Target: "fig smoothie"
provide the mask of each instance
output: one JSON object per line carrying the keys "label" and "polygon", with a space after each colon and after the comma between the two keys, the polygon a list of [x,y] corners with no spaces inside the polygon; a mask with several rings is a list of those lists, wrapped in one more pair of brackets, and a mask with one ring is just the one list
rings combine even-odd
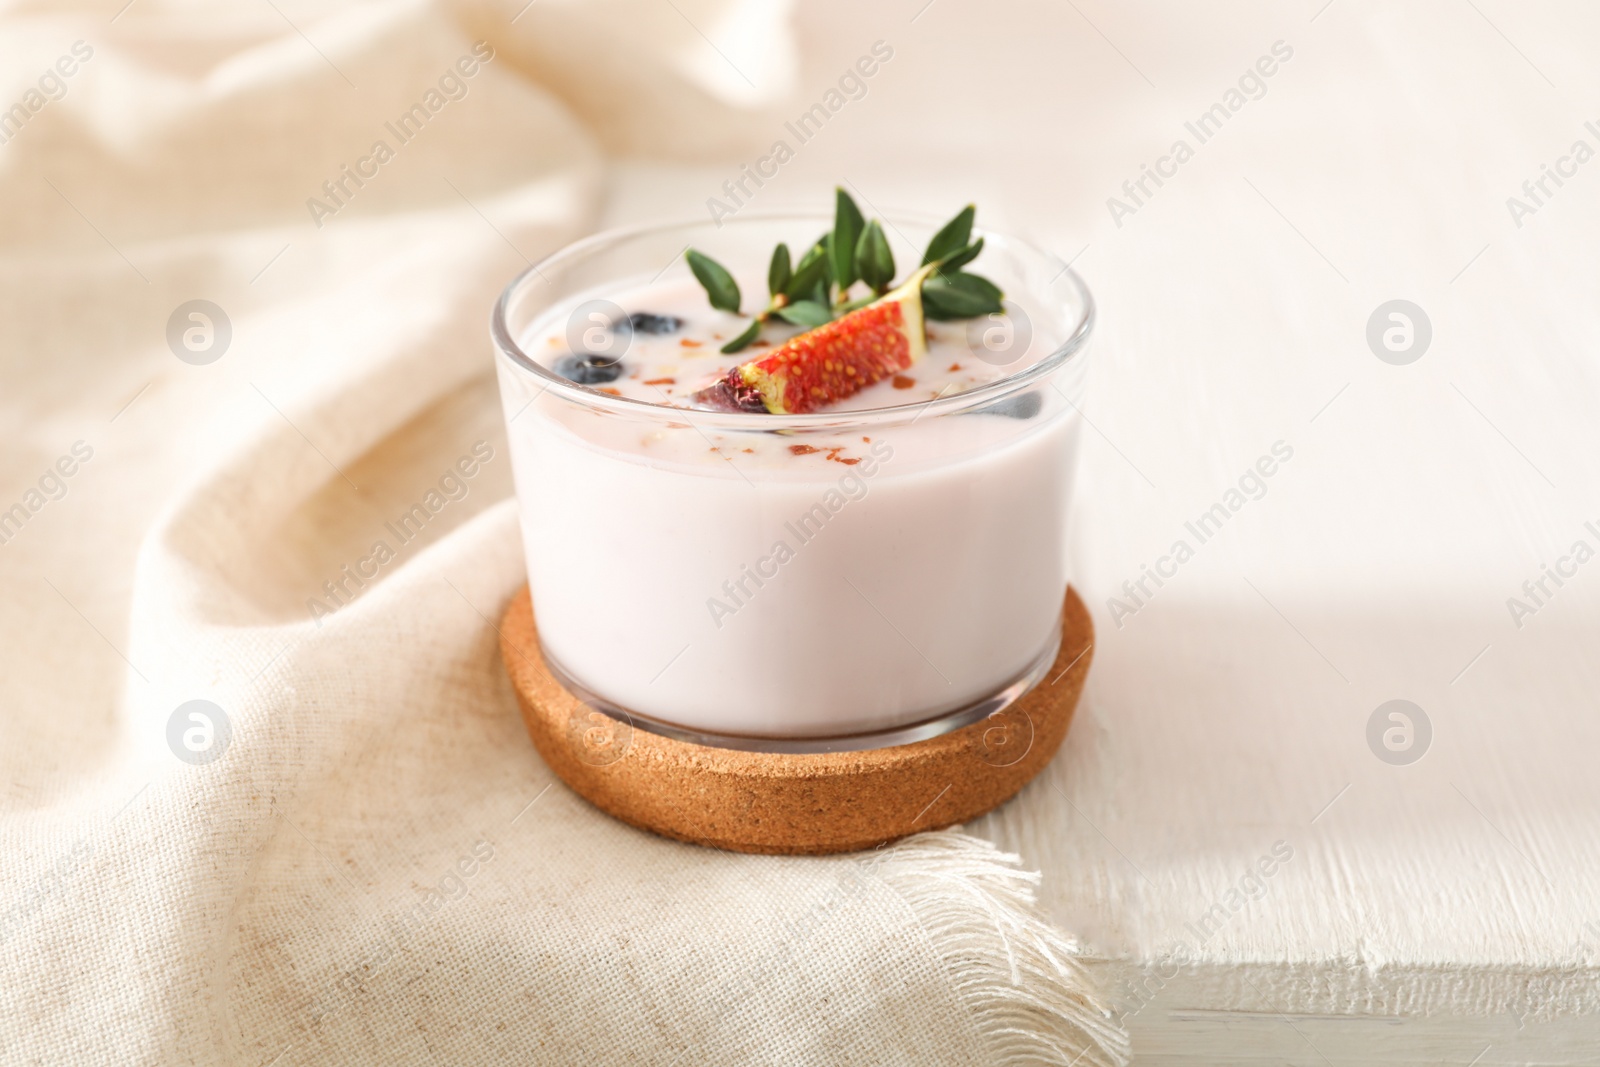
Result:
{"label": "fig smoothie", "polygon": [[[1087,293],[1079,317],[1030,307],[1027,351],[998,361],[973,339],[999,322],[927,322],[925,353],[908,367],[812,414],[788,416],[700,410],[693,397],[804,328],[776,322],[736,355],[720,351],[751,319],[711,308],[693,278],[682,268],[569,289],[557,300],[539,299],[496,322],[504,402],[535,616],[546,660],[574,691],[639,722],[710,738],[831,739],[891,731],[949,717],[1034,677],[1055,654],[1067,577],[1065,539],[1079,427],[1080,360],[1068,359],[1089,333]],[[1024,307],[1031,296],[1013,284],[1006,297]],[[741,288],[761,290],[754,271]]]}

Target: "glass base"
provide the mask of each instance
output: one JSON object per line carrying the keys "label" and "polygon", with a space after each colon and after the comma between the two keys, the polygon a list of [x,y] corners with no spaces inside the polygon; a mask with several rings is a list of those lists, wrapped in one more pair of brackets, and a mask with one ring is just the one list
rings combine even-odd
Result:
{"label": "glass base", "polygon": [[690,744],[741,751],[780,754],[806,754],[859,751],[908,745],[958,730],[998,713],[1028,693],[1043,678],[1058,655],[1062,634],[1060,620],[1039,655],[1011,682],[992,695],[964,707],[910,724],[883,730],[841,736],[792,738],[714,733],[685,728],[616,706],[575,680],[541,645],[541,652],[552,675],[579,700],[632,727]]}

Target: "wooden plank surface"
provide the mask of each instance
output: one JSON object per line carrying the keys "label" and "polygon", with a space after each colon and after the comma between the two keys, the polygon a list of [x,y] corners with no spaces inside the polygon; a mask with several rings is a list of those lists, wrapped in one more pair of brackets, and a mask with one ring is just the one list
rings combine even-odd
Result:
{"label": "wooden plank surface", "polygon": [[[1287,5],[1092,4],[1003,8],[920,3],[869,17],[824,4],[802,14],[807,86],[818,88],[877,36],[897,49],[872,86],[751,201],[771,208],[806,202],[843,177],[869,202],[939,210],[975,198],[986,215],[1075,260],[1101,303],[1073,557],[1101,636],[1082,714],[1054,768],[1011,805],[973,826],[1042,867],[1049,911],[1085,942],[1124,1005],[1143,1062],[1590,1063],[1600,1061],[1600,670],[1600,562],[1588,561],[1533,603],[1524,588],[1583,542],[1600,553],[1600,329],[1600,162],[1587,162],[1516,219],[1506,202],[1584,141],[1598,152],[1600,14],[1575,4],[1425,3]],[[1153,164],[1279,40],[1295,54],[1133,214],[1114,220],[1106,201]],[[616,214],[695,213],[737,168],[631,169],[619,183]],[[1368,319],[1396,298],[1418,304],[1432,325],[1429,348],[1407,366],[1383,361],[1367,343]],[[1419,706],[1432,730],[1420,760],[1398,765],[1368,743],[1369,719],[1392,699]],[[1279,444],[1293,451],[1202,544],[1189,528]],[[1194,555],[1134,604],[1125,590],[1183,539]],[[1293,855],[1259,876],[1275,845]],[[1514,619],[1511,597],[1538,609]]]}

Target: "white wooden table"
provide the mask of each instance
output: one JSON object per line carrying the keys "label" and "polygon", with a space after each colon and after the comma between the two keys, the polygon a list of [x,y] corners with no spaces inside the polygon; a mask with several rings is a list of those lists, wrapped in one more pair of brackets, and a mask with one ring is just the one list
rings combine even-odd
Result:
{"label": "white wooden table", "polygon": [[[1077,265],[1102,305],[1074,550],[1100,633],[1087,696],[1062,757],[1021,798],[975,826],[1042,868],[1049,912],[1082,939],[1128,1019],[1140,1063],[1592,1063],[1600,1061],[1600,670],[1600,561],[1561,563],[1577,540],[1600,552],[1598,389],[1600,161],[1577,166],[1518,227],[1505,202],[1584,139],[1597,152],[1599,15],[1571,4],[1521,11],[1503,2],[1249,4],[1222,14],[1160,3],[1011,9],[922,0],[868,16],[836,3],[807,8],[807,85],[821,85],[878,37],[892,42],[896,58],[759,195],[771,207],[808,201],[842,178],[869,201],[941,210],[976,197],[982,220],[1029,232]],[[626,168],[612,216],[701,212],[737,162],[720,168]],[[1369,316],[1395,298],[1419,305],[1432,327],[1429,347],[1408,365],[1382,361],[1366,341]],[[1280,40],[1294,53],[1204,145],[1186,129]],[[1280,442],[1293,454],[1202,543],[1187,529]],[[1117,225],[1106,202],[1184,138],[1196,151]],[[1368,721],[1397,698],[1417,706],[1409,747],[1386,710],[1371,746]],[[1559,564],[1571,574],[1532,601],[1522,586]],[[1123,587],[1158,565],[1172,576],[1129,599]],[[1186,563],[1160,562],[1181,539],[1195,550]],[[1538,609],[1514,620],[1508,597]]]}

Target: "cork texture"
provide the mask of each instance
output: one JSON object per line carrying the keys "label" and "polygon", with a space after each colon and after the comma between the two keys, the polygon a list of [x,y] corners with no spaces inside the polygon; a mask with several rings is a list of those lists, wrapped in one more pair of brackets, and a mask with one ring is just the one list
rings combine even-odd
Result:
{"label": "cork texture", "polygon": [[773,854],[822,854],[871,848],[916,832],[943,828],[979,816],[1010,799],[1049,762],[1065,737],[1092,658],[1093,625],[1075,591],[1066,592],[1062,643],[1054,664],[1037,686],[1009,707],[965,728],[912,744],[863,751],[810,754],[753,753],[698,745],[669,738],[607,715],[573,696],[547,669],[541,653],[528,588],[524,587],[513,599],[500,626],[502,655],[535,747],[559,778],[597,807],[630,824],[674,839],[736,851]]}

